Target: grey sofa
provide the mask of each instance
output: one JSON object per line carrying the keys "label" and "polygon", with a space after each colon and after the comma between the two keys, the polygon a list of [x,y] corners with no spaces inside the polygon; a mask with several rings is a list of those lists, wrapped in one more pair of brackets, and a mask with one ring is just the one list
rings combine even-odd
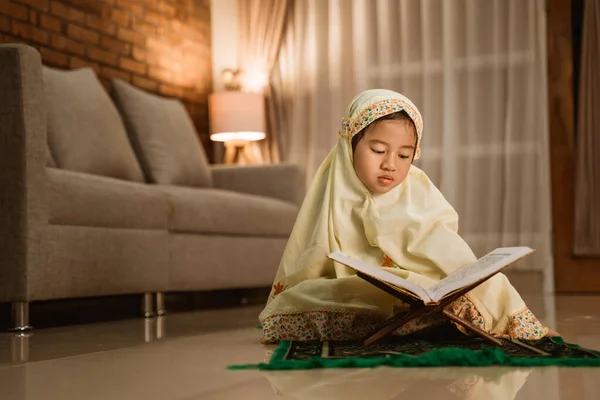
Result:
{"label": "grey sofa", "polygon": [[0,45],[0,302],[12,304],[14,329],[29,328],[28,307],[32,301],[128,294],[141,294],[147,315],[163,311],[163,293],[168,292],[260,287],[270,285],[304,194],[304,176],[301,167],[284,164],[246,167],[209,165],[190,120],[180,101],[160,98],[118,81],[114,81],[115,101],[104,91],[92,70],[58,71],[43,66],[38,51],[26,45]]}

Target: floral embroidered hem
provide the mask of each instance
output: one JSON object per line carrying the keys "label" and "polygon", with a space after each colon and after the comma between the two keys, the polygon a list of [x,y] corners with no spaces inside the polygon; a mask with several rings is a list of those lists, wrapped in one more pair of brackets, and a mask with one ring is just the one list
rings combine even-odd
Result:
{"label": "floral embroidered hem", "polygon": [[541,324],[531,311],[527,307],[509,318],[508,331],[509,336],[513,339],[518,339],[535,340],[540,339],[548,333],[549,329]]}
{"label": "floral embroidered hem", "polygon": [[263,321],[263,329],[264,337],[260,342],[267,343],[282,340],[350,340],[365,336],[374,331],[382,319],[372,315],[361,315],[351,311],[337,311],[313,310],[311,311],[274,315],[267,318]]}
{"label": "floral embroidered hem", "polygon": [[[353,340],[365,337],[376,330],[385,320],[381,317],[371,314],[362,314],[352,311],[309,310],[304,312],[276,314],[266,318],[263,322],[263,343],[269,343],[283,340]],[[525,308],[510,317],[505,331],[501,336],[517,339],[535,340],[540,339],[548,333],[548,329],[541,324],[529,309]],[[453,302],[446,309],[476,326],[485,330],[486,326],[484,319],[474,303],[465,295]],[[447,319],[438,314],[434,314],[412,320],[393,333],[397,335],[407,335],[418,331],[447,323]],[[466,334],[471,334],[462,327],[456,326],[460,331]]]}

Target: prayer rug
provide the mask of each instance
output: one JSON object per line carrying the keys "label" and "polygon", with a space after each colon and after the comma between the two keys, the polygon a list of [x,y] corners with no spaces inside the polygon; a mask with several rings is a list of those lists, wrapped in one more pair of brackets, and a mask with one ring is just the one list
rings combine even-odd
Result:
{"label": "prayer rug", "polygon": [[545,338],[535,341],[502,339],[503,347],[494,346],[479,337],[455,336],[422,336],[413,335],[404,337],[394,336],[368,346],[355,342],[325,341],[281,341],[268,363],[232,366],[228,369],[246,369],[279,370],[326,368],[368,368],[381,366],[396,367],[482,366],[491,366],[495,365],[524,367],[539,366],[600,366],[600,352],[583,348],[577,345],[566,343],[561,337]]}

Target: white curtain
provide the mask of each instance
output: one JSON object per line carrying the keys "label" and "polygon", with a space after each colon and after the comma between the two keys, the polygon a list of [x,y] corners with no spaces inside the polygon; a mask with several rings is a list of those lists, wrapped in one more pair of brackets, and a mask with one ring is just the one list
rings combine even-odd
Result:
{"label": "white curtain", "polygon": [[365,89],[379,87],[398,91],[413,99],[425,118],[422,157],[417,163],[441,190],[460,215],[460,232],[479,257],[498,246],[528,245],[537,249],[537,253],[515,268],[545,271],[545,290],[552,290],[549,156],[546,85],[545,20],[544,0],[296,0],[292,26],[287,32],[276,68],[274,82],[282,112],[279,117],[287,121],[287,134],[281,140],[283,158],[306,166],[309,178],[337,140],[343,111],[354,95]]}
{"label": "white curtain", "polygon": [[[290,19],[291,9],[293,4],[293,0],[238,0],[240,33],[239,38],[239,67],[242,72],[242,86],[244,90],[257,92],[265,95],[267,138],[261,142],[262,148],[262,157],[269,162],[276,162],[280,161],[279,136],[281,128],[278,124],[276,102],[270,90],[271,85],[268,80],[281,48],[282,37],[287,30],[286,24]],[[252,142],[250,146],[258,144]]]}

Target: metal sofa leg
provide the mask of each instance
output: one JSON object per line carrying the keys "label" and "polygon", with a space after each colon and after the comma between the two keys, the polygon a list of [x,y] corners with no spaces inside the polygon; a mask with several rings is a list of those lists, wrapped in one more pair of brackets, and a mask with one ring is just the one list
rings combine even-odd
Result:
{"label": "metal sofa leg", "polygon": [[156,298],[156,312],[158,316],[161,316],[166,314],[165,305],[165,300],[164,293],[160,292],[156,292],[155,294]]}
{"label": "metal sofa leg", "polygon": [[29,360],[30,336],[32,336],[32,333],[26,333],[23,332],[15,334],[11,337],[11,361],[15,363],[19,363],[28,362]]}
{"label": "metal sofa leg", "polygon": [[29,302],[12,302],[12,309],[11,322],[12,326],[9,330],[16,332],[21,332],[31,330],[33,326],[30,326],[29,315]]}
{"label": "metal sofa leg", "polygon": [[154,307],[153,297],[152,293],[144,293],[142,299],[142,315],[146,318],[150,318],[155,316]]}

